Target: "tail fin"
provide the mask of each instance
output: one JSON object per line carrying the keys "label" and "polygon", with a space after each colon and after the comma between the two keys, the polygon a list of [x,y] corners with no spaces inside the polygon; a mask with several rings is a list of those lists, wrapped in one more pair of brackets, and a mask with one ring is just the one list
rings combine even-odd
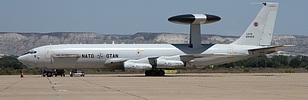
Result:
{"label": "tail fin", "polygon": [[260,11],[256,17],[246,30],[244,34],[237,40],[230,44],[245,45],[254,45],[258,46],[267,45],[271,45],[272,38],[275,21],[278,7],[278,3],[263,3],[263,7]]}

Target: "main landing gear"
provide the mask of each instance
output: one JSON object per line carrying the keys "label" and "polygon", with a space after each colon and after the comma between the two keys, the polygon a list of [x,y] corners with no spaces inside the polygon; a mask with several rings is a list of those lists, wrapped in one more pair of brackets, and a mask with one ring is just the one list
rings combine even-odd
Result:
{"label": "main landing gear", "polygon": [[154,69],[150,70],[146,70],[145,72],[145,76],[164,76],[165,74],[164,70],[160,69]]}

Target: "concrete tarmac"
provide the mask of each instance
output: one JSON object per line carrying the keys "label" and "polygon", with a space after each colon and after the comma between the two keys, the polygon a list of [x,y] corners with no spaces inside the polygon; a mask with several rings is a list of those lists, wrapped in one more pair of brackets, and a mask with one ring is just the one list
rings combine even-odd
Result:
{"label": "concrete tarmac", "polygon": [[90,75],[88,74],[84,77],[54,77],[48,78],[37,75],[25,75],[23,79],[18,75],[4,75],[0,76],[0,100],[308,100],[308,73],[246,73],[226,74],[222,73],[216,74],[211,73],[209,74],[169,74],[164,77],[146,77],[140,74],[114,74]]}

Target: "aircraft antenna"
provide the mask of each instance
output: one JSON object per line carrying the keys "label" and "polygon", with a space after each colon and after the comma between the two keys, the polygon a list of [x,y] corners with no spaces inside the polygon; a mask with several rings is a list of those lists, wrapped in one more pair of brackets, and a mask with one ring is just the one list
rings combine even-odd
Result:
{"label": "aircraft antenna", "polygon": [[190,46],[188,47],[194,48],[198,48],[203,47],[201,43],[201,24],[207,24],[219,21],[221,18],[217,16],[213,15],[205,14],[183,14],[185,15],[181,15],[170,17],[168,20],[168,21],[179,24],[189,24],[190,26],[190,41],[189,39]]}

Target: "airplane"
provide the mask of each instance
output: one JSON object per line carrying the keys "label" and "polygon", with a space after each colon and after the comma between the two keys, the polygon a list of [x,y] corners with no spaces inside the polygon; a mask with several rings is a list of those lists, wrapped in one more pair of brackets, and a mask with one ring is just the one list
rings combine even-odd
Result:
{"label": "airplane", "polygon": [[253,57],[275,52],[283,48],[291,47],[287,45],[273,46],[271,43],[274,27],[278,7],[278,3],[266,2],[267,3],[262,3],[263,7],[241,37],[232,43],[228,44],[201,44],[201,24],[207,24],[219,21],[221,18],[217,16],[208,14],[187,14],[170,17],[168,20],[175,23],[182,24],[190,24],[190,44],[71,44],[49,45],[39,47],[29,50],[29,52],[19,57],[18,60],[30,68],[64,69],[100,68],[125,69],[145,69],[145,76],[165,76],[163,69],[170,68],[184,68],[190,66],[202,66],[222,64],[241,60]]}

